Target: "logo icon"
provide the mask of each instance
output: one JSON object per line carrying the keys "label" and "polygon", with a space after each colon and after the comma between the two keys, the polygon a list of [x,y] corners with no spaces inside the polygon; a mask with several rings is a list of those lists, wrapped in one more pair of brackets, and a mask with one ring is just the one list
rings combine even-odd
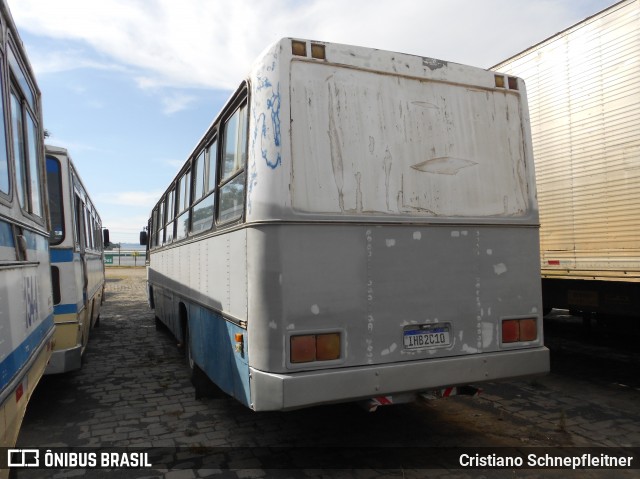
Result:
{"label": "logo icon", "polygon": [[14,467],[18,467],[22,468],[29,467],[39,467],[39,457],[40,451],[37,449],[8,449],[7,456],[9,468]]}

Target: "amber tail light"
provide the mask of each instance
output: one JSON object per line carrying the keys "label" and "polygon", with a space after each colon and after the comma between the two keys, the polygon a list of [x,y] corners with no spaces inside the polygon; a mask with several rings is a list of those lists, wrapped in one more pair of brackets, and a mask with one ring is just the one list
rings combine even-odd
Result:
{"label": "amber tail light", "polygon": [[303,363],[307,362],[335,360],[340,358],[341,346],[340,333],[329,333],[327,334],[319,334],[292,336],[290,339],[290,359],[291,363]]}
{"label": "amber tail light", "polygon": [[537,339],[537,318],[527,318],[525,319],[511,319],[502,321],[502,343],[508,343],[529,341],[533,341]]}

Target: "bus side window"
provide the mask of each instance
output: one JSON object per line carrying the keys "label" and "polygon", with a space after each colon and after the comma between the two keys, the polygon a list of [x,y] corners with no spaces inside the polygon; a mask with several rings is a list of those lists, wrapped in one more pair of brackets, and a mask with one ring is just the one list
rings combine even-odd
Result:
{"label": "bus side window", "polygon": [[37,158],[38,152],[37,141],[38,137],[36,125],[30,113],[23,108],[22,103],[15,91],[11,92],[11,113],[13,133],[14,156],[16,168],[18,198],[21,207],[39,218],[42,214],[42,203],[41,199],[39,171],[37,167]]}
{"label": "bus side window", "polygon": [[179,240],[187,236],[189,223],[189,212],[191,181],[190,170],[187,170],[179,180],[178,187],[177,211],[179,216],[176,220],[176,239]]}
{"label": "bus side window", "polygon": [[[0,136],[0,192],[4,193],[8,195],[10,192],[9,169],[9,159],[7,149],[6,136],[5,117],[4,98],[0,98],[0,129],[1,127]],[[0,53],[0,91],[4,91],[3,86],[4,77],[3,74],[3,57]]]}
{"label": "bus side window", "polygon": [[158,207],[157,228],[158,234],[157,232],[156,246],[162,246],[164,243],[164,211],[165,199],[163,198],[160,203]]}
{"label": "bus side window", "polygon": [[8,55],[11,74],[10,110],[13,146],[13,153],[15,166],[17,194],[20,206],[28,213],[38,217],[42,217],[43,206],[40,174],[38,163],[40,133],[34,113],[37,109],[36,98],[29,82],[23,71],[20,63],[17,59],[12,48],[8,48]]}
{"label": "bus side window", "polygon": [[172,242],[174,237],[174,227],[175,225],[173,221],[175,214],[175,206],[174,202],[175,196],[175,189],[171,189],[167,196],[165,208],[166,222],[165,234],[164,243],[168,244]]}
{"label": "bus side window", "polygon": [[195,183],[193,203],[191,219],[191,230],[194,234],[212,229],[213,222],[215,199],[216,172],[217,154],[217,142],[215,139],[198,158],[194,169]]}
{"label": "bus side window", "polygon": [[86,243],[86,239],[84,237],[83,227],[84,205],[82,201],[76,193],[74,196],[75,200],[75,236],[76,248],[80,250],[80,251],[84,251]]}
{"label": "bus side window", "polygon": [[16,176],[16,187],[19,203],[21,207],[26,208],[26,167],[25,154],[23,140],[23,122],[21,102],[14,92],[12,91],[10,99],[11,101],[11,118],[13,141],[13,152]]}
{"label": "bus side window", "polygon": [[220,198],[218,217],[219,222],[228,222],[241,219],[244,209],[244,198],[245,176],[244,168],[247,155],[247,107],[245,103],[225,122],[224,126],[223,156],[221,167]]}
{"label": "bus side window", "polygon": [[204,149],[194,161],[193,174],[193,198],[194,202],[195,202],[202,198],[205,191],[205,178],[204,174],[205,170],[205,151]]}
{"label": "bus side window", "polygon": [[91,214],[89,209],[85,207],[85,229],[84,231],[85,235],[85,239],[86,249],[93,249],[93,243],[91,225]]}
{"label": "bus side window", "polygon": [[41,217],[43,208],[40,186],[41,185],[40,176],[40,171],[38,167],[38,142],[39,136],[36,124],[29,112],[26,116],[27,132],[27,147],[29,167],[29,187],[28,189],[30,197],[30,212],[36,216]]}

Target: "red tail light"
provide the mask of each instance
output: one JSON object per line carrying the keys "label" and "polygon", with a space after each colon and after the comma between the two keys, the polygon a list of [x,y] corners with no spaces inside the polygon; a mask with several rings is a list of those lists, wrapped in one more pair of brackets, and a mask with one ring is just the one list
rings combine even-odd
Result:
{"label": "red tail light", "polygon": [[519,339],[519,331],[518,320],[504,320],[502,323],[502,343],[508,343],[517,342]]}
{"label": "red tail light", "polygon": [[511,319],[502,321],[502,343],[508,343],[530,341],[535,341],[537,338],[537,318],[527,318],[525,319]]}
{"label": "red tail light", "polygon": [[291,363],[303,363],[307,362],[335,360],[340,358],[341,350],[341,341],[339,333],[328,333],[326,334],[317,334],[293,336],[290,339],[290,359]]}

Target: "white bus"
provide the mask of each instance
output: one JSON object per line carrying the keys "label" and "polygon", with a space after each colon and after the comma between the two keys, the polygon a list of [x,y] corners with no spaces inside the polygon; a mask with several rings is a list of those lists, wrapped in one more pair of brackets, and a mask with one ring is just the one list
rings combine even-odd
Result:
{"label": "white bus", "polygon": [[53,341],[54,327],[48,242],[49,228],[45,180],[44,151],[40,92],[7,5],[4,0],[0,2],[0,106],[2,110],[0,136],[0,447],[12,447],[16,441],[28,401],[40,379],[50,358]]}
{"label": "white bus", "polygon": [[46,145],[46,164],[51,222],[50,249],[55,327],[55,348],[45,374],[61,373],[79,369],[81,365],[81,359],[87,344],[91,328],[97,325],[104,296],[105,277],[104,260],[104,246],[108,241],[108,230],[103,230],[101,220],[65,148]]}
{"label": "white bus", "polygon": [[386,405],[415,398],[419,393],[481,382],[547,373],[550,355],[543,344],[538,235],[538,217],[525,86],[521,79],[435,59],[345,45],[284,38],[266,50],[209,128],[153,210],[141,242],[149,244],[148,291],[156,316],[185,346],[198,394],[206,389],[204,376],[254,411],[294,409],[318,404],[365,400]]}

